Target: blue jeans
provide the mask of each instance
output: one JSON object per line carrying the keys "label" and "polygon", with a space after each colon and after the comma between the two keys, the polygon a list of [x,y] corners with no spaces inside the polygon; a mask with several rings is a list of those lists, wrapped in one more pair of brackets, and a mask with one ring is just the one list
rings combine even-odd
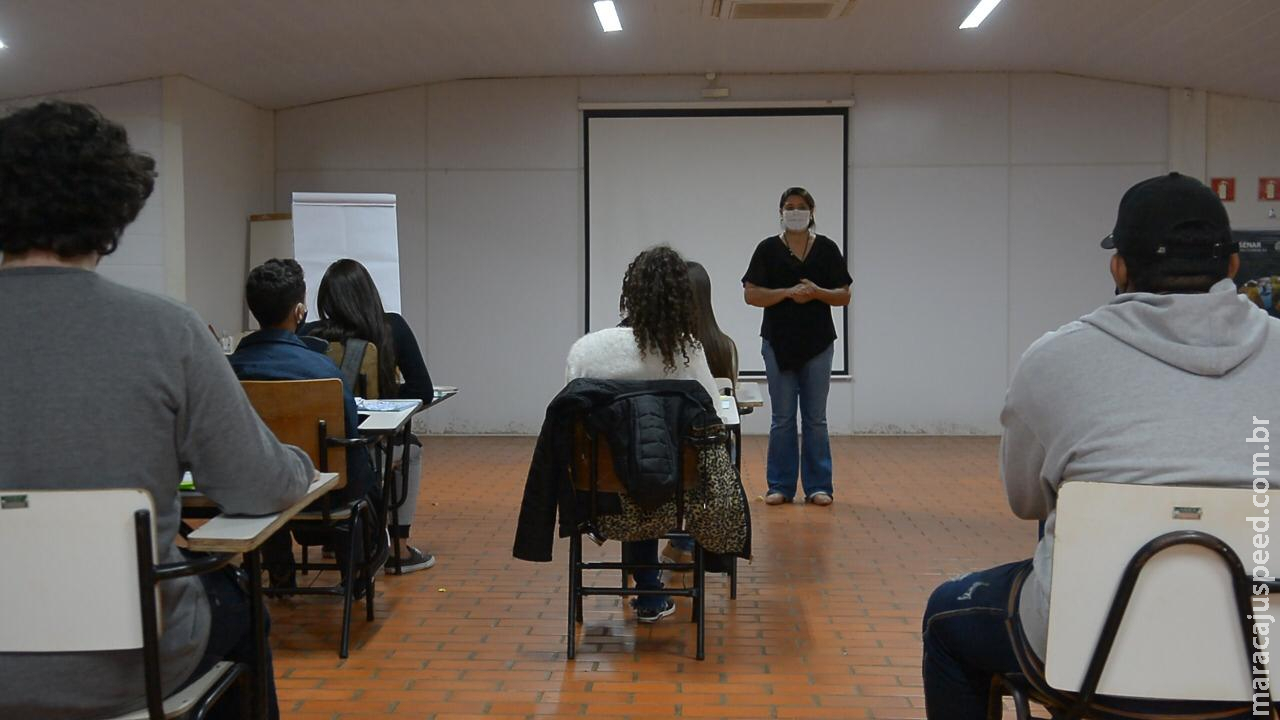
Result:
{"label": "blue jeans", "polygon": [[[985,720],[991,682],[994,675],[1022,672],[1015,654],[1010,624],[1020,624],[1017,615],[1017,599],[1011,596],[1020,575],[1030,571],[1032,561],[1028,559],[965,575],[942,584],[931,594],[923,619],[923,677],[927,720]],[[1138,701],[1122,699],[1105,699],[1105,706],[1128,711],[1152,713],[1154,717],[1177,717],[1177,713],[1210,712],[1238,708],[1239,704]],[[1249,717],[1246,712],[1235,717]]]}
{"label": "blue jeans", "polygon": [[[650,563],[655,564],[659,562],[658,539],[622,543],[622,562],[627,563]],[[632,575],[637,589],[663,589],[660,569],[633,570]],[[665,595],[636,596],[634,602],[636,609],[661,609],[669,598]]]}
{"label": "blue jeans", "polygon": [[[767,458],[766,475],[769,493],[780,493],[787,498],[795,497],[798,476],[802,482],[806,499],[819,492],[833,494],[832,477],[832,464],[826,412],[834,345],[812,358],[796,371],[780,371],[770,342],[764,340],[762,344],[772,415]],[[801,421],[801,438],[797,441],[797,407]]]}
{"label": "blue jeans", "polygon": [[[234,569],[226,568],[200,576],[208,599],[211,613],[210,634],[205,653],[190,680],[197,679],[220,661],[227,660],[247,663],[252,669],[256,664],[255,646],[250,623],[250,599]],[[210,720],[231,720],[239,718],[239,685],[232,686],[206,716]],[[268,645],[266,657],[267,666],[263,669],[266,679],[268,718],[272,720],[279,718],[279,712],[271,653]],[[263,616],[268,632],[270,625],[269,617]]]}

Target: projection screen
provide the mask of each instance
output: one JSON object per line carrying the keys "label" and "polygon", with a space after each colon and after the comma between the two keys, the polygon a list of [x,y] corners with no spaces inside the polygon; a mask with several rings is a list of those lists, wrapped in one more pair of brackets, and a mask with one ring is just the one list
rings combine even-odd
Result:
{"label": "projection screen", "polygon": [[[779,234],[778,200],[782,191],[791,186],[804,186],[815,196],[817,231],[831,238],[848,258],[846,238],[848,108],[841,107],[718,110],[584,110],[586,286],[585,328],[587,332],[617,325],[621,279],[630,260],[647,247],[664,243],[705,266],[712,280],[714,310],[720,326],[738,345],[741,375],[763,375],[759,331],[763,311],[744,303],[741,282],[754,248],[763,238]],[[833,308],[837,337],[832,374],[848,375],[847,308]]]}

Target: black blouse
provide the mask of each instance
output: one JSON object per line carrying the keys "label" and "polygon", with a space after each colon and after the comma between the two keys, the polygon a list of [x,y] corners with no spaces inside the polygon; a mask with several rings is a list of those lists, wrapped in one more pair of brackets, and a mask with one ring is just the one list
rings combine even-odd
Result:
{"label": "black blouse", "polygon": [[[795,257],[782,239],[775,235],[764,239],[757,245],[742,281],[766,289],[790,288],[806,278],[823,289],[837,289],[853,284],[840,248],[829,238],[819,233],[803,262]],[[781,370],[795,370],[827,348],[837,338],[830,305],[818,300],[801,303],[786,299],[765,309],[760,334],[771,345]]]}
{"label": "black blouse", "polygon": [[[404,399],[421,399],[427,406],[433,401],[433,385],[416,338],[408,324],[400,314],[387,312],[383,314],[391,333],[395,354],[395,363],[404,378],[404,383],[400,385],[397,397]],[[328,321],[321,320],[308,323],[298,330],[299,335],[316,335]]]}

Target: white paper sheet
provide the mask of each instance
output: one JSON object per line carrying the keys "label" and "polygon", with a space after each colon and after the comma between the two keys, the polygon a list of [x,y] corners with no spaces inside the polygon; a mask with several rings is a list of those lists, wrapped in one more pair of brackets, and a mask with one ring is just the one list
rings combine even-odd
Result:
{"label": "white paper sheet", "polygon": [[294,249],[295,257],[304,269],[307,282],[307,304],[311,320],[319,319],[316,297],[319,285],[325,271],[332,262],[344,258],[351,258],[360,262],[367,268],[379,291],[385,311],[401,313],[401,302],[396,211],[396,196],[392,194],[310,193],[294,192],[292,198]]}

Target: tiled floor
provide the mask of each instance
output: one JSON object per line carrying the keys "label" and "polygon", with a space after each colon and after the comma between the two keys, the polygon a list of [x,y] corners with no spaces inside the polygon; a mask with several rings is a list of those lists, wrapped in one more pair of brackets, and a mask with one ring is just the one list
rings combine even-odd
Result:
{"label": "tiled floor", "polygon": [[[723,576],[708,576],[707,660],[693,660],[694,633],[685,599],[678,614],[641,628],[616,598],[588,598],[577,661],[565,660],[567,540],[559,543],[553,563],[533,564],[511,558],[514,528],[533,442],[530,438],[426,438],[427,472],[416,541],[440,558],[435,569],[379,581],[376,621],[355,620],[351,656],[342,662],[335,653],[340,604],[326,597],[271,601],[275,662],[283,717],[316,720],[397,717],[432,718],[668,718],[922,718],[919,618],[930,589],[949,575],[1030,555],[1036,527],[1009,514],[998,479],[995,438],[834,438],[837,500],[833,507],[763,505],[764,438],[746,438],[743,477],[752,501],[756,555],[751,565],[741,564],[739,596],[731,602]],[[587,542],[588,553],[618,553],[614,542],[599,550]]]}

